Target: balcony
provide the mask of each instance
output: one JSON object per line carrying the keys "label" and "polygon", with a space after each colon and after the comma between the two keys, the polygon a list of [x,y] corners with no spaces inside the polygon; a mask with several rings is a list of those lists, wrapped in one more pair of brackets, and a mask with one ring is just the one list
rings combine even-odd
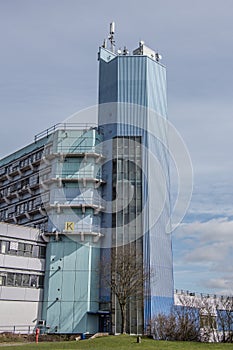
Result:
{"label": "balcony", "polygon": [[93,242],[96,243],[100,240],[99,239],[103,237],[104,236],[103,234],[99,232],[95,232],[75,231],[66,231],[64,229],[62,233],[67,235],[69,234],[73,235],[80,236],[80,240],[81,242],[85,242],[88,238],[92,238]]}
{"label": "balcony", "polygon": [[101,211],[104,211],[105,207],[102,205],[102,201],[101,198],[88,197],[82,196],[80,196],[73,199],[61,202],[58,201],[53,203],[49,203],[45,205],[46,209],[55,209],[59,214],[61,210],[62,209],[71,208],[75,209],[79,209],[81,208],[83,213],[85,213],[86,208],[90,208],[94,209],[96,214]]}
{"label": "balcony", "polygon": [[[104,235],[100,232],[100,228],[98,225],[86,224],[82,222],[76,222],[78,223],[73,223],[74,225],[73,227],[69,227],[69,224],[64,230],[63,229],[61,233],[67,235],[73,235],[78,236],[80,237],[80,241],[83,242],[87,240],[89,241],[90,239],[91,238],[94,243],[98,242],[100,238],[104,237]],[[56,235],[59,235],[59,233],[56,233]]]}
{"label": "balcony", "polygon": [[65,172],[57,173],[53,175],[51,175],[47,178],[41,181],[40,184],[41,187],[44,188],[48,187],[51,184],[55,182],[57,183],[58,187],[62,187],[65,183],[72,183],[76,182],[77,183],[81,183],[85,187],[87,182],[91,183],[90,182],[95,184],[95,188],[97,188],[101,185],[106,183],[102,178],[102,174],[97,174],[96,175],[94,171],[78,171],[74,173],[69,172]]}

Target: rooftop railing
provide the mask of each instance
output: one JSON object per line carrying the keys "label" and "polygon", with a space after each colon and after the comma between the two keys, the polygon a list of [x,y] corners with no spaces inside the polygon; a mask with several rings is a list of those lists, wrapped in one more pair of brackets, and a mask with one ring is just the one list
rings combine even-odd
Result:
{"label": "rooftop railing", "polygon": [[204,293],[196,292],[192,292],[188,290],[181,290],[175,289],[174,292],[177,295],[189,296],[193,296],[201,298],[219,298],[224,299],[229,298],[233,298],[232,296],[223,295],[215,294]]}
{"label": "rooftop railing", "polygon": [[34,139],[35,143],[39,140],[45,137],[48,137],[56,131],[59,130],[88,130],[97,128],[98,125],[97,124],[89,123],[58,123],[49,128],[44,130],[41,132],[35,135]]}

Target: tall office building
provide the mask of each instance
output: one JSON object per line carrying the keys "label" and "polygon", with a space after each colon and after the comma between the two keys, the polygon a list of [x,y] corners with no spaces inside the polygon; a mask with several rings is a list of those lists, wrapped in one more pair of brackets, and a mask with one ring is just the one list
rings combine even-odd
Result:
{"label": "tall office building", "polygon": [[[99,90],[98,125],[60,124],[36,136],[33,143],[0,161],[0,221],[37,227],[43,232],[43,237],[47,242],[47,247],[42,314],[42,323],[47,331],[53,333],[77,333],[107,331],[119,332],[121,321],[119,306],[117,300],[108,288],[103,287],[100,260],[106,257],[111,265],[113,254],[118,259],[119,247],[127,245],[139,259],[140,268],[149,272],[149,278],[141,285],[143,296],[140,300],[132,295],[127,306],[127,331],[131,333],[143,333],[152,317],[159,312],[167,312],[173,302],[173,285],[171,235],[167,233],[170,215],[168,150],[166,122],[167,116],[166,87],[166,69],[159,61],[159,55],[141,43],[131,56],[125,49],[116,53],[114,49],[114,29],[111,25],[110,41],[112,46],[108,49],[105,44],[99,49]],[[112,265],[111,274],[117,268]]]}
{"label": "tall office building", "polygon": [[[104,245],[113,247],[112,251],[117,261],[118,247],[127,244],[135,251],[135,256],[141,256],[142,269],[149,272],[149,278],[143,287],[144,291],[144,297],[142,301],[137,301],[132,298],[128,305],[128,331],[134,333],[140,333],[144,331],[149,321],[156,313],[169,311],[173,301],[173,271],[171,237],[169,233],[170,216],[168,146],[166,120],[167,120],[166,79],[166,69],[159,61],[159,55],[140,42],[138,48],[134,50],[133,55],[129,55],[126,48],[122,53],[114,53],[114,44],[108,50],[104,44],[100,49],[99,56],[99,126],[103,133],[103,138],[108,150],[107,157],[108,161],[103,165],[103,173],[108,175],[106,184],[103,188],[103,196],[109,204],[108,213],[103,213],[102,225],[105,229],[105,234],[103,239]],[[115,332],[119,332],[121,320],[119,306],[115,297],[110,295],[112,308],[112,324]],[[114,42],[113,33],[110,29],[110,41]]]}

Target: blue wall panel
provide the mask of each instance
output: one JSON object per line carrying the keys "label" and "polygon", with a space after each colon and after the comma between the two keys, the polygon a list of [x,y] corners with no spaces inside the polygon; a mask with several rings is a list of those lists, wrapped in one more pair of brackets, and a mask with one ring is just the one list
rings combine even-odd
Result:
{"label": "blue wall panel", "polygon": [[99,287],[98,283],[99,279],[99,275],[97,269],[99,262],[99,248],[86,245],[81,245],[76,241],[63,236],[62,240],[57,242],[53,241],[48,244],[49,254],[51,256],[50,260],[47,264],[46,275],[46,285],[49,285],[46,307],[44,309],[44,316],[47,321],[47,325],[52,333],[56,332],[60,333],[85,332],[95,333],[98,329],[98,321],[97,316],[88,317],[87,311],[95,312],[98,311]]}

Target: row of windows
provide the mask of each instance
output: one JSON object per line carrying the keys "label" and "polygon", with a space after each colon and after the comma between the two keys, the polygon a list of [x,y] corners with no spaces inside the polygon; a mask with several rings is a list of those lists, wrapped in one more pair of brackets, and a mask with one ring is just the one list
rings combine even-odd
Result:
{"label": "row of windows", "polygon": [[3,254],[8,254],[13,255],[30,257],[37,258],[45,258],[46,252],[46,247],[44,246],[27,243],[20,242],[14,241],[10,241],[0,240],[0,253]]}
{"label": "row of windows", "polygon": [[21,160],[18,160],[11,164],[4,167],[0,169],[0,176],[4,175],[5,174],[10,174],[33,163],[36,162],[41,159],[43,154],[43,150],[40,150],[36,152]]}
{"label": "row of windows", "polygon": [[[115,157],[112,161],[113,173],[113,179],[112,183],[113,197],[116,201],[116,211],[112,217],[112,226],[117,229],[117,238],[118,242],[127,240],[129,235],[136,237],[141,228],[141,223],[140,216],[142,209],[142,191],[141,187],[142,183],[141,154],[141,137],[118,137],[113,140],[113,152]],[[135,221],[137,217],[137,225]]]}
{"label": "row of windows", "polygon": [[127,152],[127,158],[131,159],[137,157],[141,158],[141,137],[139,136],[134,136],[130,137],[118,137],[113,139],[113,157],[121,155],[123,155],[124,156]]}
{"label": "row of windows", "polygon": [[44,284],[44,276],[42,275],[35,275],[18,273],[4,272],[0,272],[0,286],[11,286],[16,287],[37,288],[43,288]]}
{"label": "row of windows", "polygon": [[22,159],[20,159],[0,169],[0,176],[7,174],[10,174],[16,171],[25,167],[28,167],[29,165],[34,163],[38,161],[44,156],[51,154],[52,148],[52,146],[50,145],[46,145],[46,147],[35,152]]}
{"label": "row of windows", "polygon": [[43,206],[43,204],[48,203],[50,197],[48,192],[45,193],[33,199],[31,199],[22,203],[8,207],[0,212],[0,221],[3,221],[18,215],[33,211]]}
{"label": "row of windows", "polygon": [[29,211],[29,212],[33,210],[34,209],[39,208],[41,205],[42,201],[41,197],[36,197],[36,198],[22,203],[17,205],[16,205],[15,209],[16,215],[19,214],[25,213],[25,212]]}
{"label": "row of windows", "polygon": [[35,185],[39,184],[39,173],[36,173],[22,180],[16,182],[4,188],[0,191],[0,197],[6,197],[10,195],[12,193],[16,191],[19,191],[29,187],[35,186]]}

